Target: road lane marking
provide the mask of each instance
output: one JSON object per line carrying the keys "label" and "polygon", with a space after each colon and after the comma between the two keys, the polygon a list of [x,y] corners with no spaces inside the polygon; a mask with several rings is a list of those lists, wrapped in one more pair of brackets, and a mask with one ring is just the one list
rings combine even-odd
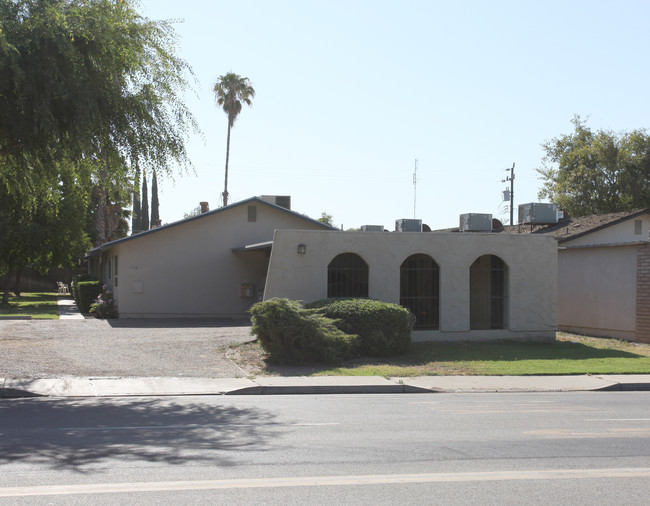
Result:
{"label": "road lane marking", "polygon": [[548,438],[604,438],[627,437],[650,437],[650,428],[611,428],[601,432],[580,432],[564,429],[551,429],[531,431],[526,431],[525,434],[539,436],[544,436]]}
{"label": "road lane marking", "polygon": [[186,491],[203,490],[328,486],[348,486],[390,484],[459,482],[479,482],[502,481],[626,478],[650,478],[650,468],[608,468],[604,469],[571,469],[485,472],[438,473],[379,475],[291,477],[215,480],[145,482],[80,484],[0,488],[0,498],[9,497],[104,494],[146,492]]}
{"label": "road lane marking", "polygon": [[585,419],[585,421],[650,421],[650,418],[642,418],[628,419],[614,418],[611,418],[607,419]]}

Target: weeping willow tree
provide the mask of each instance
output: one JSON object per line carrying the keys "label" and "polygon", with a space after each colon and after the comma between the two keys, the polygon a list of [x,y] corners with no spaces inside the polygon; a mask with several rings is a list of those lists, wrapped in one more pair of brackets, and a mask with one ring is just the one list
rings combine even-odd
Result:
{"label": "weeping willow tree", "polygon": [[[44,269],[68,264],[88,249],[89,243],[83,224],[86,220],[70,219],[69,209],[73,207],[84,217],[89,211],[91,192],[99,186],[106,197],[98,214],[110,210],[108,195],[128,203],[135,176],[134,167],[140,167],[143,177],[155,167],[159,175],[168,175],[176,169],[184,170],[189,167],[185,144],[196,123],[181,97],[193,73],[187,64],[175,54],[177,38],[169,22],[148,20],[137,12],[135,0],[14,0],[0,2],[0,171],[0,221],[4,237],[0,244],[0,274],[5,274],[29,264]],[[29,241],[29,237],[48,237],[41,241]],[[53,254],[64,248],[67,254]],[[126,194],[115,196],[115,189]],[[101,188],[110,182],[112,189]]]}

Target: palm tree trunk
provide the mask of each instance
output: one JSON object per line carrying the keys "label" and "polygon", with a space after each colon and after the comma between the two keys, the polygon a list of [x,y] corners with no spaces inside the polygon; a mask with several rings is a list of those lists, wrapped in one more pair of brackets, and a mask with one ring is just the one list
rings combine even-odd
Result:
{"label": "palm tree trunk", "polygon": [[225,168],[225,180],[223,196],[223,205],[226,206],[228,205],[228,193],[227,189],[228,183],[228,173],[229,153],[229,149],[231,130],[230,120],[228,124],[227,143],[226,161]]}

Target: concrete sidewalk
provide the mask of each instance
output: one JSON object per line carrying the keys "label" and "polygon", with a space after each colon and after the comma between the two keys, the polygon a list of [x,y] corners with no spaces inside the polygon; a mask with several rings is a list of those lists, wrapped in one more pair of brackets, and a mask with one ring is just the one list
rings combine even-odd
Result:
{"label": "concrete sidewalk", "polygon": [[[169,396],[188,395],[344,394],[361,393],[403,393],[556,392],[613,390],[628,391],[650,390],[650,375],[512,376],[437,376],[394,378],[359,376],[260,376],[253,379],[232,377],[245,373],[229,360],[217,358],[223,355],[216,352],[230,343],[239,343],[250,339],[248,326],[225,328],[223,322],[202,322],[193,326],[191,322],[119,320],[84,320],[70,297],[58,297],[61,319],[83,320],[78,322],[16,322],[6,329],[9,340],[5,341],[5,357],[8,361],[0,379],[0,398],[47,396],[52,397]],[[26,355],[31,359],[24,367],[8,367],[12,360],[19,363]],[[220,371],[220,377],[187,377],[189,370],[198,376],[216,371]],[[150,360],[143,364],[141,357],[145,348]],[[120,357],[119,365],[105,357]],[[95,364],[93,369],[83,368],[79,364]],[[172,357],[179,368],[169,368]],[[63,327],[65,338],[51,338],[59,335]],[[131,371],[138,371],[144,377],[134,377]],[[109,332],[113,339],[105,339]]]}
{"label": "concrete sidewalk", "polygon": [[253,379],[241,378],[77,378],[73,377],[38,379],[0,379],[0,398],[33,397],[104,397],[129,396],[227,395],[334,394],[369,393],[453,393],[511,392],[630,391],[650,391],[650,375],[611,375],[591,376],[436,376],[409,378],[393,378],[348,376],[284,377],[266,376]]}
{"label": "concrete sidewalk", "polygon": [[69,294],[64,296],[57,296],[57,305],[61,321],[62,320],[84,320],[84,317],[79,311],[74,300],[73,300]]}

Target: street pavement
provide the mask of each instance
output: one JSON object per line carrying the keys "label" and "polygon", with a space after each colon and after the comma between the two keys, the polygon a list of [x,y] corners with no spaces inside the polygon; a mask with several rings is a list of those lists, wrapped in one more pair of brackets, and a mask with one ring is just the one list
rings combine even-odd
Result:
{"label": "street pavement", "polygon": [[388,505],[424,504],[505,506],[582,505],[647,505],[650,474],[650,392],[564,392],[560,393],[504,393],[413,395],[409,394],[307,395],[266,396],[262,395],[148,397],[3,399],[0,404],[0,505],[46,506],[201,504],[304,506],[313,504]]}
{"label": "street pavement", "polygon": [[[438,376],[385,378],[374,376],[323,376],[317,377],[295,376],[221,377],[176,377],[158,376],[137,377],[122,375],[113,376],[49,377],[0,377],[0,397],[5,398],[48,396],[53,397],[90,397],[208,395],[265,395],[290,394],[385,393],[500,392],[558,392],[581,391],[625,391],[650,390],[650,374],[644,375],[590,375],[568,376]],[[70,299],[59,297],[61,319],[83,319]]]}

